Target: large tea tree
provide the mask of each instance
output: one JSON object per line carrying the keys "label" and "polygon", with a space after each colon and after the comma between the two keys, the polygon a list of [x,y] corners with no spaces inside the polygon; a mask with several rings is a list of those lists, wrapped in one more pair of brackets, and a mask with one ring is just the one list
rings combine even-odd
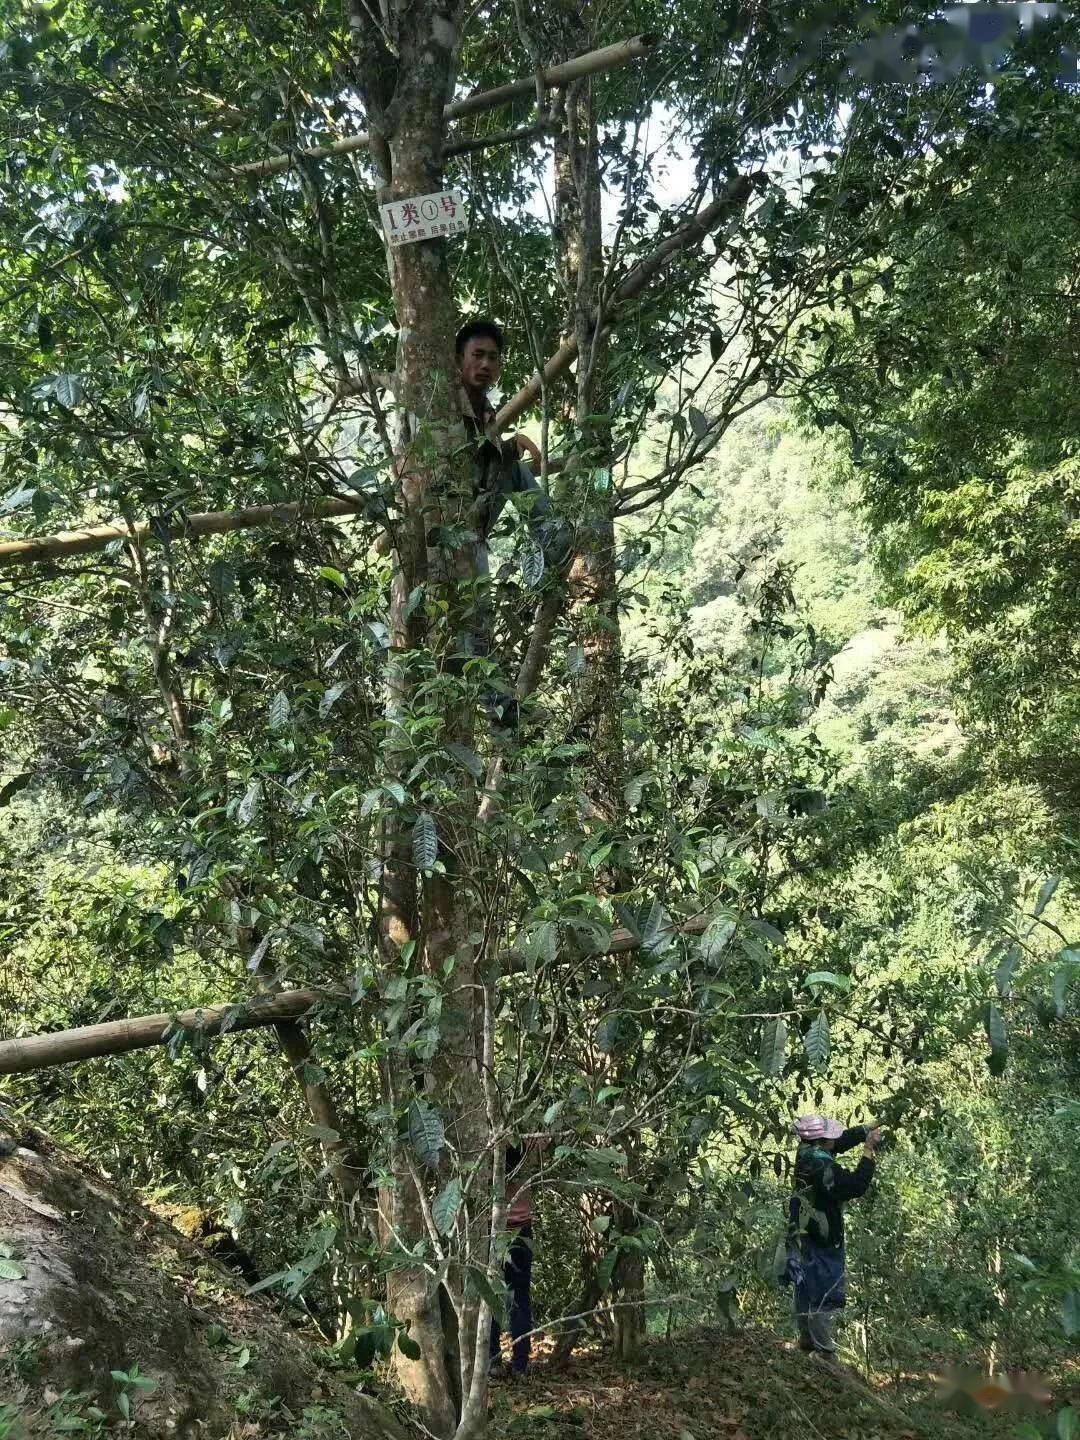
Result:
{"label": "large tea tree", "polygon": [[[14,765],[9,785],[58,785],[88,813],[107,806],[140,853],[165,865],[183,899],[170,909],[188,944],[245,993],[308,982],[323,987],[334,1044],[319,1058],[295,1023],[277,1029],[326,1157],[328,1220],[284,1282],[295,1291],[335,1249],[345,1340],[356,1339],[385,1297],[402,1381],[435,1434],[476,1435],[485,1420],[486,1338],[502,1244],[504,1142],[535,1122],[537,1096],[566,1077],[567,963],[595,970],[613,944],[651,959],[623,965],[590,1052],[614,1053],[628,1116],[663,1067],[697,1064],[708,1028],[709,986],[693,993],[706,1016],[622,1042],[676,920],[705,921],[719,901],[768,927],[770,794],[819,779],[809,752],[776,763],[673,748],[635,774],[603,776],[616,808],[596,807],[596,770],[576,728],[585,646],[563,644],[563,570],[543,568],[526,540],[520,568],[493,581],[477,567],[472,463],[454,374],[453,336],[462,311],[488,305],[511,318],[522,382],[548,353],[558,356],[506,415],[540,402],[545,478],[564,460],[552,493],[587,571],[592,538],[671,495],[741,410],[796,380],[799,327],[852,266],[876,273],[893,192],[977,77],[931,99],[867,85],[865,33],[852,13],[786,28],[777,16],[686,4],[674,14],[685,40],[659,52],[650,40],[620,55],[634,67],[545,81],[544,64],[613,37],[605,12],[471,10],[453,0],[355,5],[347,13],[318,5],[21,7],[6,28],[0,65],[8,134],[0,199],[4,504],[18,534],[121,519],[111,542],[62,542],[6,581],[4,713]],[[383,247],[377,205],[440,191],[451,179],[469,194],[472,238]],[[632,1209],[610,1122],[574,1100],[574,1141],[552,1152],[571,1184],[602,1186]],[[672,213],[659,208],[649,121],[661,101],[693,163],[688,199]],[[649,868],[636,859],[663,821],[639,801],[666,766],[697,784]],[[575,637],[618,626],[619,573],[607,560],[568,615]],[[541,136],[554,129],[576,197],[559,197],[550,227],[522,206],[545,173]],[[280,501],[276,522],[195,541],[185,517]],[[474,101],[446,117],[454,96],[505,81],[507,56],[530,81],[495,118]],[[635,682],[611,645],[608,735],[634,719]],[[504,1009],[523,970],[552,996],[547,1030]],[[772,754],[761,661],[755,682],[735,689],[757,718],[731,721],[737,753],[747,724]],[[485,697],[514,690],[524,709],[517,730],[492,729]],[[462,643],[482,609],[495,611],[497,650],[470,658]],[[325,496],[348,496],[356,519],[337,527],[317,521]],[[345,1049],[356,1100],[344,1107],[331,1060]],[[737,953],[753,986],[768,962],[760,945]],[[643,30],[672,19],[643,7],[620,20]],[[603,187],[617,199],[615,225],[597,227]],[[714,934],[701,965],[728,963]]]}

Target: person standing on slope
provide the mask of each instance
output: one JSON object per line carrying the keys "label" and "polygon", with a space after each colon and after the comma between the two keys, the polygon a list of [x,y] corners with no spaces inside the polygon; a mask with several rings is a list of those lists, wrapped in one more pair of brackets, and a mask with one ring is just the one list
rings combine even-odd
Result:
{"label": "person standing on slope", "polygon": [[[786,1281],[794,1286],[796,1319],[800,1349],[829,1358],[836,1356],[835,1315],[846,1304],[846,1280],[843,1206],[866,1193],[874,1178],[880,1129],[861,1126],[845,1129],[839,1122],[817,1115],[805,1115],[798,1118],[795,1128],[799,1141],[795,1164],[795,1187],[789,1205]],[[862,1143],[863,1153],[853,1171],[837,1163],[836,1156]]]}

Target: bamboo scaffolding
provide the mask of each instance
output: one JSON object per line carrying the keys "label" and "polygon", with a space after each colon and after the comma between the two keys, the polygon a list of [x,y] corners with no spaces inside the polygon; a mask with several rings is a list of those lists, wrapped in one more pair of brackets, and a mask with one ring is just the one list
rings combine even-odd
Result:
{"label": "bamboo scaffolding", "polygon": [[[349,991],[300,989],[269,996],[258,996],[238,1004],[209,1006],[175,1013],[161,1013],[0,1041],[0,1076],[23,1073],[95,1058],[165,1045],[177,1026],[207,1037],[274,1025],[306,1016],[318,1003],[345,1004],[353,999]],[[641,937],[626,929],[615,929],[603,954],[610,955],[631,952],[642,947]],[[709,916],[699,915],[669,927],[671,935],[694,935],[704,933],[710,922]],[[496,959],[503,974],[525,973],[527,963],[514,952],[502,952]]]}
{"label": "bamboo scaffolding", "polygon": [[[619,68],[650,53],[661,42],[658,34],[639,34],[628,39],[584,54],[543,71],[540,76],[532,74],[494,89],[465,97],[444,107],[444,119],[451,121],[480,113],[528,96],[536,96],[538,78],[545,89],[560,89],[583,77]],[[366,131],[323,145],[234,166],[233,173],[239,176],[263,176],[281,173],[295,167],[299,160],[323,160],[369,148],[370,139]],[[447,146],[446,154],[463,153],[478,146],[475,140],[452,139]],[[501,143],[508,138],[521,138],[518,133],[499,139],[492,137],[489,143]]]}

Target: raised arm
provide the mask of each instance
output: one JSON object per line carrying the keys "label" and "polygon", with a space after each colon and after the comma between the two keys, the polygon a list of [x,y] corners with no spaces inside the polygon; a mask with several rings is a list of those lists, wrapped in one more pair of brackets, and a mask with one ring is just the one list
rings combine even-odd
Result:
{"label": "raised arm", "polygon": [[868,1128],[864,1126],[855,1126],[844,1131],[835,1144],[835,1154],[843,1153],[865,1142],[868,1133]]}

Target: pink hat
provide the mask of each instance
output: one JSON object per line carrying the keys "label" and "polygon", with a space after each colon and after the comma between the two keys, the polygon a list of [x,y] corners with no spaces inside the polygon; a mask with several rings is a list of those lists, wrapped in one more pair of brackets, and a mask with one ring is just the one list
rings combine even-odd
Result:
{"label": "pink hat", "polygon": [[818,1115],[811,1114],[798,1117],[795,1124],[795,1130],[800,1139],[806,1140],[825,1139],[831,1140],[838,1139],[844,1132],[844,1127],[838,1122],[832,1119]]}

